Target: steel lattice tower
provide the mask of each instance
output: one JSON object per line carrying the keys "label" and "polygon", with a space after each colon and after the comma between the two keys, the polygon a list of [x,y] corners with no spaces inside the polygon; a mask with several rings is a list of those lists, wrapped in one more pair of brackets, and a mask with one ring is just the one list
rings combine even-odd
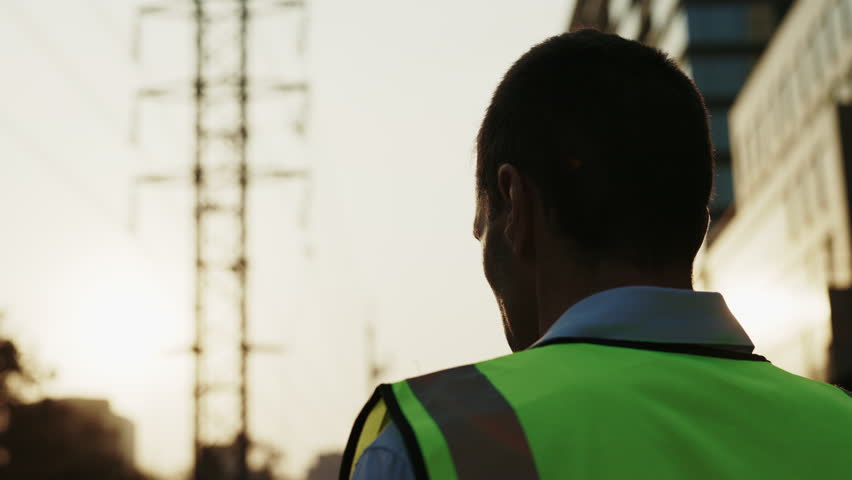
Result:
{"label": "steel lattice tower", "polygon": [[[306,95],[308,87],[304,81],[263,83],[252,80],[249,70],[249,34],[253,15],[277,9],[303,9],[302,1],[225,0],[193,0],[141,7],[142,16],[153,14],[181,15],[192,20],[194,35],[194,75],[189,88],[147,88],[140,91],[141,98],[160,97],[182,92],[193,104],[194,152],[189,180],[193,188],[194,256],[195,281],[194,296],[194,420],[195,479],[200,480],[210,474],[209,468],[224,470],[234,479],[247,480],[249,476],[248,456],[252,443],[249,433],[249,356],[255,348],[249,338],[248,277],[248,193],[253,180],[261,177],[307,179],[307,173],[304,169],[259,171],[249,159],[248,148],[251,137],[249,109],[251,103],[270,94]],[[155,174],[139,177],[142,183],[160,183],[182,177]]]}

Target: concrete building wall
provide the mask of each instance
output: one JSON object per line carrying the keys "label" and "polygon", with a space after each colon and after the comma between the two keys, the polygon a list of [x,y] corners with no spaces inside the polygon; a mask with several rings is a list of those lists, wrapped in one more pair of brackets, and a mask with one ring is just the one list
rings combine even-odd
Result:
{"label": "concrete building wall", "polygon": [[699,256],[696,271],[699,287],[724,293],[731,308],[752,335],[759,350],[780,366],[809,377],[827,380],[828,358],[832,322],[829,288],[846,289],[852,285],[848,184],[842,143],[852,132],[839,121],[840,105],[849,101],[848,87],[852,62],[852,0],[807,0],[795,4],[743,88],[730,114],[730,135],[733,154],[736,213]]}

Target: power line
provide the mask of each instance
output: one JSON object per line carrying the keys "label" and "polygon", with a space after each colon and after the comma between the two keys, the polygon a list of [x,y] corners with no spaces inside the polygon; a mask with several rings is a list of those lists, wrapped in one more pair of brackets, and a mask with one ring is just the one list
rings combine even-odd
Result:
{"label": "power line", "polygon": [[58,181],[71,193],[79,199],[105,224],[115,226],[115,231],[120,232],[140,257],[145,259],[149,262],[155,262],[154,257],[137,237],[128,232],[121,217],[107,207],[115,203],[103,200],[75,176],[67,166],[58,161],[55,156],[43,150],[41,145],[0,115],[0,133],[17,145],[19,150],[28,154],[29,158],[41,163],[45,170]]}
{"label": "power line", "polygon": [[[68,61],[46,38],[43,31],[35,25],[31,18],[12,5],[12,2],[0,2],[16,20],[16,25],[28,34],[30,40],[44,55],[49,61],[48,63],[61,72],[66,84],[75,89],[79,96],[91,106],[101,124],[117,132],[118,138],[126,138],[126,132],[122,131],[120,127],[123,123],[117,119],[121,117],[106,105],[91,86],[87,83],[72,62]],[[111,223],[118,223],[130,226],[132,231],[133,219],[135,212],[135,190],[130,191],[130,222],[114,221],[115,214],[107,212],[105,205],[109,202],[100,201],[74,180],[74,176],[55,161],[52,156],[42,151],[37,143],[29,139],[27,148],[32,151],[43,161],[52,164],[49,170],[79,194],[89,204]],[[27,137],[19,131],[13,136],[19,143]],[[10,122],[6,121],[7,130],[16,130]],[[99,12],[99,6],[89,3]],[[135,189],[135,185],[128,185],[130,189]],[[100,20],[106,20],[102,15]]]}
{"label": "power line", "polygon": [[[122,126],[126,124],[122,119],[123,115],[109,107],[98,94],[97,90],[90,84],[86,82],[78,69],[47,38],[43,31],[33,22],[31,18],[9,2],[0,2],[16,19],[15,23],[27,33],[32,43],[39,49],[55,68],[61,72],[65,81],[69,80],[79,97],[84,99],[93,109],[101,124],[116,132],[117,138],[127,138],[128,132],[122,130]],[[131,45],[118,34],[118,30],[113,27],[107,16],[99,5],[89,2],[97,20],[109,30],[117,42],[110,42],[115,45],[121,45],[126,51],[130,51]],[[177,144],[173,132],[167,130],[160,124],[156,125],[173,144]],[[131,117],[130,121],[131,130],[135,128],[136,118]],[[130,131],[130,136],[133,137],[134,132]]]}
{"label": "power line", "polygon": [[50,154],[43,149],[40,144],[4,117],[0,116],[0,132],[5,133],[6,137],[19,146],[25,152],[30,153],[30,157],[44,164],[46,171],[66,185],[66,187],[80,198],[108,224],[123,225],[122,221],[118,220],[115,213],[109,210],[106,206],[111,203],[100,200],[97,195],[93,194],[90,188],[85,187],[67,167],[57,160],[55,156]]}
{"label": "power line", "polygon": [[[95,90],[86,83],[77,68],[61,54],[55,48],[46,38],[43,31],[35,25],[29,16],[23,13],[8,0],[0,3],[15,19],[15,24],[25,31],[34,45],[61,71],[66,82],[74,86],[81,98],[84,98],[98,115],[102,124],[113,131],[120,123],[115,121],[122,116],[118,112],[112,111],[101,99]],[[119,138],[124,137],[120,133]]]}

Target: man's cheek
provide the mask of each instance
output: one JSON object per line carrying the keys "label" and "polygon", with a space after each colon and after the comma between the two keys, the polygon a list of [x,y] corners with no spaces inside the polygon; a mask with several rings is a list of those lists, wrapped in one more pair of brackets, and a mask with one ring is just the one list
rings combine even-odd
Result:
{"label": "man's cheek", "polygon": [[503,262],[498,249],[499,245],[495,242],[486,240],[483,244],[483,262],[486,279],[495,293],[499,295],[504,289],[504,283],[505,275]]}

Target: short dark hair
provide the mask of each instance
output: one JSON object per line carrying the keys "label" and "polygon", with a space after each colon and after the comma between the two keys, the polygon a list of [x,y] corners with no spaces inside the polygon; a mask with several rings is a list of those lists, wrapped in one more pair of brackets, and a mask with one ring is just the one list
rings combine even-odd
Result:
{"label": "short dark hair", "polygon": [[714,159],[704,101],[693,82],[665,54],[649,46],[593,30],[582,30],[553,37],[532,48],[509,69],[493,96],[477,138],[477,190],[492,214],[502,208],[496,181],[498,166],[509,163],[531,178],[541,195],[550,222],[592,258],[618,258],[646,268],[691,265],[706,233],[708,218],[707,208],[713,187]]}

